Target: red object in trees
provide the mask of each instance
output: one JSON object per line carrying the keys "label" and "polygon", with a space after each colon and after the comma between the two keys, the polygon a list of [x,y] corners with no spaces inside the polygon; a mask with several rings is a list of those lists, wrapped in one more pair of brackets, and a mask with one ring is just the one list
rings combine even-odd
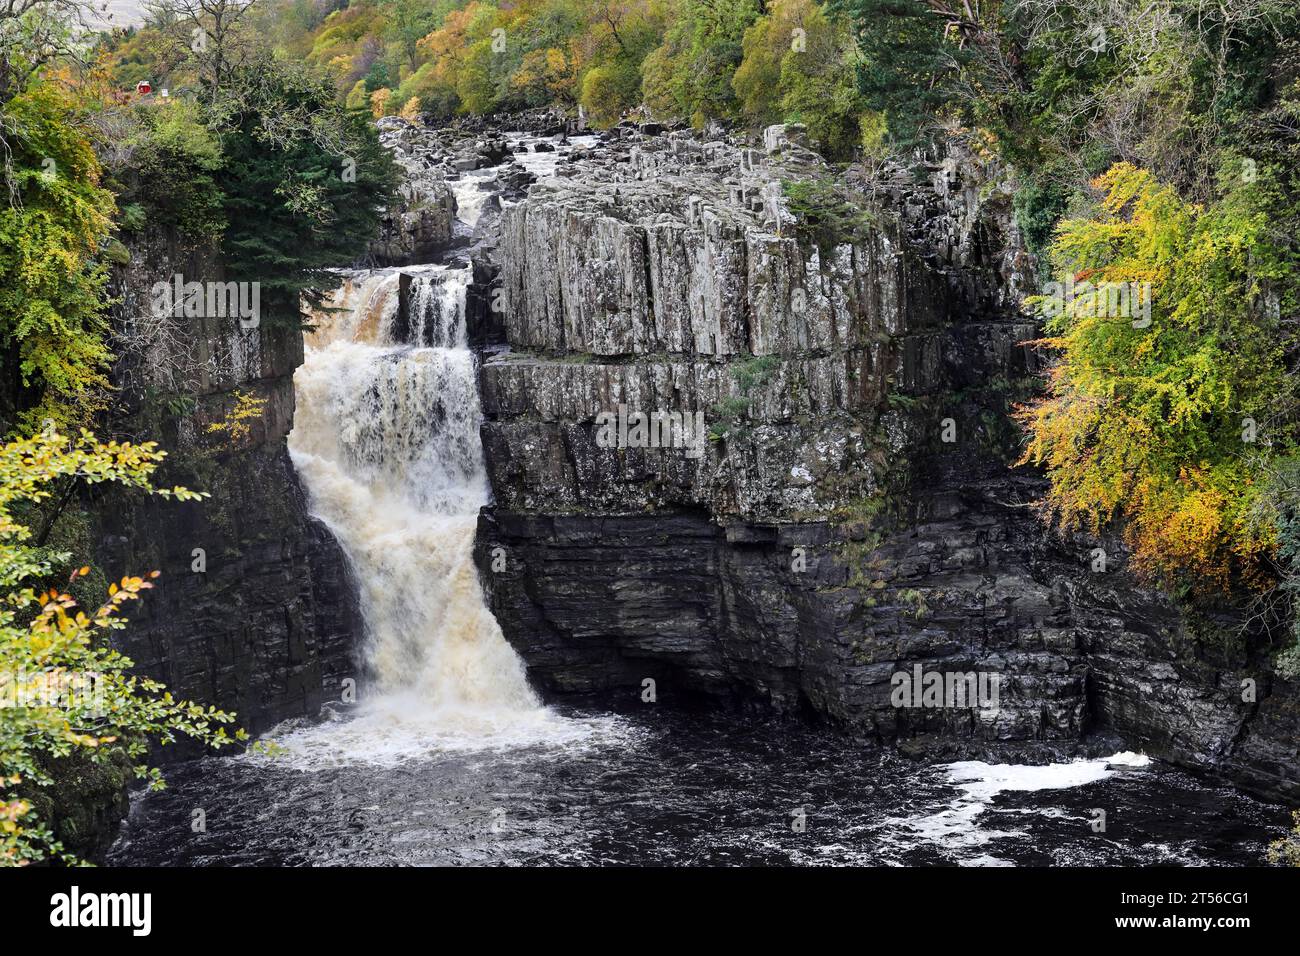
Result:
{"label": "red object in trees", "polygon": [[152,92],[152,87],[149,81],[141,81],[137,83],[136,91],[138,95],[146,95]]}

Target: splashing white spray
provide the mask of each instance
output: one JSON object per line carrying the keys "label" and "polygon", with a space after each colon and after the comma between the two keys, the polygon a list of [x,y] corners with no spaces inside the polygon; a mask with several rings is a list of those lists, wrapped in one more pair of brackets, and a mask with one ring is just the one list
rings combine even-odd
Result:
{"label": "splashing white spray", "polygon": [[296,422],[288,441],[292,458],[309,492],[313,513],[331,529],[350,559],[357,578],[367,631],[367,662],[378,684],[354,720],[323,733],[320,727],[292,732],[279,741],[307,768],[357,760],[391,762],[437,750],[564,742],[589,733],[588,722],[560,719],[540,706],[527,684],[524,669],[485,605],[472,555],[478,510],[489,498],[478,432],[480,420],[474,357],[466,346],[465,296],[471,270],[428,266],[410,270],[408,336],[426,348],[393,342],[398,312],[399,269],[349,275],[330,304],[341,311],[316,315],[317,330],[308,337],[306,360],[295,375]]}

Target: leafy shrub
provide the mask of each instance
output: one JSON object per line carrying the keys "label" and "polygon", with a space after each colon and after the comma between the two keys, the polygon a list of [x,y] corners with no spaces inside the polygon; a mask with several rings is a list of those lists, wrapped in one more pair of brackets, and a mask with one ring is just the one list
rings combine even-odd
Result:
{"label": "leafy shrub", "polygon": [[107,272],[98,254],[109,238],[114,199],[100,184],[101,169],[89,140],[71,121],[78,111],[69,96],[49,85],[36,85],[3,105],[3,119],[9,154],[9,202],[0,203],[0,341],[7,357],[4,368],[7,385],[0,400],[0,423],[30,431],[42,427],[48,418],[57,423],[84,422],[103,405],[107,384],[104,372],[109,358],[102,298]]}
{"label": "leafy shrub", "polygon": [[129,218],[124,216],[123,227],[137,232],[146,224],[157,229],[173,229],[183,239],[197,246],[218,242],[225,228],[221,194],[214,176],[224,163],[219,139],[208,127],[200,103],[187,97],[176,98],[135,111],[141,126],[128,141],[132,156],[125,168],[117,172],[120,199],[131,211]]}
{"label": "leafy shrub", "polygon": [[639,98],[641,79],[640,75],[633,65],[626,61],[616,61],[593,68],[586,73],[582,85],[581,103],[593,124],[598,127],[609,127],[618,122],[623,112],[636,105]]}
{"label": "leafy shrub", "polygon": [[109,632],[125,627],[124,604],[139,599],[157,573],[125,577],[109,587],[106,599],[96,608],[80,609],[70,593],[91,570],[88,566],[73,571],[68,591],[46,586],[56,560],[31,543],[32,532],[15,519],[15,508],[48,498],[68,482],[114,482],[181,501],[204,497],[183,488],[155,489],[150,479],[164,456],[153,444],[97,443],[88,431],[73,439],[49,432],[0,446],[0,588],[7,594],[0,604],[0,750],[0,865],[22,865],[52,857],[69,863],[76,862],[55,839],[48,823],[36,817],[33,796],[54,783],[48,769],[51,762],[78,755],[97,765],[113,762],[123,750],[135,763],[134,772],[156,789],[164,785],[159,771],[146,766],[149,741],[171,742],[181,734],[217,747],[232,741],[225,728],[234,715],[173,698],[159,682],[129,674],[133,662],[108,646]]}

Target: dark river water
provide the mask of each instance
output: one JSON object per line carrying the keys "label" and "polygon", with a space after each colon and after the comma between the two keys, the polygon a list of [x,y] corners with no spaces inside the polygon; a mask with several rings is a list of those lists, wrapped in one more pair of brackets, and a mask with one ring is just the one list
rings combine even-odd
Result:
{"label": "dark river water", "polygon": [[[1268,842],[1283,833],[1288,813],[1181,771],[1131,755],[1034,767],[977,763],[925,764],[851,743],[828,729],[727,715],[656,713],[614,717],[566,714],[590,732],[549,743],[517,742],[492,749],[381,747],[345,719],[279,735],[279,752],[200,760],[168,771],[168,790],[138,797],[109,861],[116,865],[789,865],[1250,865],[1260,863]],[[358,758],[356,745],[367,740],[383,758]],[[1105,832],[1094,832],[1099,810],[1105,810]]]}

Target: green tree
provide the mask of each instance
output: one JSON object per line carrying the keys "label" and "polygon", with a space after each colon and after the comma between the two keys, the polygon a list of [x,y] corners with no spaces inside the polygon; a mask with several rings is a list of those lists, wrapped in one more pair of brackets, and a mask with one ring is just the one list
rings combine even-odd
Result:
{"label": "green tree", "polygon": [[21,0],[0,5],[0,108],[26,91],[41,78],[47,68],[63,61],[76,58],[80,51],[84,36],[94,19],[92,5],[86,0]]}
{"label": "green tree", "polygon": [[497,67],[497,53],[492,48],[493,39],[485,38],[474,43],[466,50],[455,88],[463,110],[470,113],[486,114],[495,111],[499,100],[499,81],[504,75]]}
{"label": "green tree", "polygon": [[7,151],[7,199],[0,208],[0,331],[7,385],[0,400],[0,415],[8,427],[41,428],[46,418],[58,423],[83,422],[102,405],[109,352],[105,343],[107,328],[103,314],[106,271],[99,253],[109,239],[114,205],[112,195],[100,185],[100,166],[88,137],[72,123],[79,110],[72,98],[51,84],[39,84],[7,101],[0,114]]}
{"label": "green tree", "polygon": [[869,108],[883,115],[890,134],[899,146],[908,147],[933,138],[936,114],[954,102],[962,69],[970,58],[972,43],[985,42],[982,28],[967,15],[968,6],[931,0],[832,0],[832,10],[846,13],[852,20],[862,56],[857,69],[859,85]]}
{"label": "green tree", "polygon": [[687,118],[698,127],[710,120],[732,118],[738,113],[739,105],[731,80],[744,55],[743,34],[760,16],[758,0],[682,0],[677,18],[668,29],[663,44],[648,56],[644,65],[643,94],[646,103],[659,112],[676,114]]}
{"label": "green tree", "polygon": [[387,24],[386,34],[399,46],[408,68],[414,70],[418,63],[418,42],[436,27],[439,21],[438,13],[427,0],[386,0],[380,5]]}
{"label": "green tree", "polygon": [[636,105],[639,98],[641,78],[635,66],[629,60],[621,59],[592,68],[584,76],[580,101],[593,124],[598,127],[608,127],[618,122],[623,112]]}
{"label": "green tree", "polygon": [[169,102],[152,104],[135,111],[141,126],[126,141],[130,159],[115,172],[118,201],[124,207],[139,205],[143,211],[137,222],[129,223],[136,229],[173,230],[178,237],[196,246],[218,243],[225,229],[221,191],[215,179],[223,164],[220,138],[208,127],[203,107],[195,100],[178,96]]}
{"label": "green tree", "polygon": [[334,283],[327,270],[358,259],[378,230],[379,219],[395,188],[395,171],[389,154],[380,147],[376,130],[362,113],[346,111],[338,104],[332,89],[297,68],[267,60],[231,77],[240,99],[235,128],[222,136],[225,161],[216,179],[224,198],[225,232],[222,247],[227,273],[234,281],[260,281],[263,309],[271,316],[291,316],[297,323],[302,297],[311,302]]}
{"label": "green tree", "polygon": [[815,0],[775,0],[764,15],[745,32],[743,44],[744,56],[731,81],[740,102],[741,113],[755,127],[781,122],[799,122],[806,126],[815,145],[833,159],[848,159],[861,140],[860,118],[866,107],[848,69],[854,58],[852,39],[844,21],[829,18]]}

